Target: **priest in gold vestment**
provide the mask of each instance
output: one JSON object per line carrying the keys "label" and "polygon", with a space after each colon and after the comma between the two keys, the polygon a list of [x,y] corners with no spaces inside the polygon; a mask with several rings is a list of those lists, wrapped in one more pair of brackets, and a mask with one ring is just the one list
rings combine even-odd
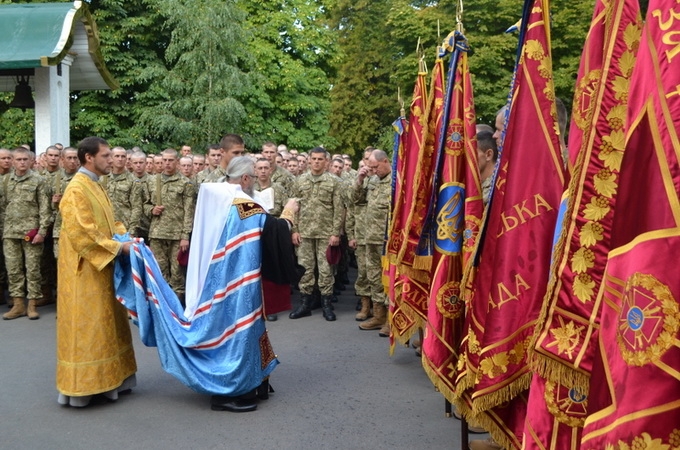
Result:
{"label": "priest in gold vestment", "polygon": [[58,262],[58,285],[59,307],[57,317],[57,358],[56,381],[60,404],[78,407],[87,406],[94,395],[100,394],[110,400],[117,400],[119,392],[127,391],[135,385],[136,364],[127,312],[115,299],[113,281],[114,259],[120,254],[129,254],[130,242],[122,243],[113,240],[112,235],[125,232],[121,224],[115,222],[112,206],[106,194],[98,182],[98,177],[110,172],[112,160],[109,144],[101,138],[88,137],[78,145],[78,156],[82,166],[67,187],[60,202],[60,211],[63,219],[60,237],[60,252]]}

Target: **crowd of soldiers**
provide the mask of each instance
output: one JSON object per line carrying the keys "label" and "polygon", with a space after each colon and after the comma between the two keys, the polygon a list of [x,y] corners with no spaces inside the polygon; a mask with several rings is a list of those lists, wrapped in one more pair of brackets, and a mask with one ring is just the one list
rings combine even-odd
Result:
{"label": "crowd of soldiers", "polygon": [[[195,154],[187,144],[177,150],[169,148],[155,155],[147,155],[139,148],[112,147],[113,160],[111,174],[100,177],[99,182],[111,201],[116,221],[120,221],[132,237],[144,238],[154,253],[162,273],[180,300],[184,300],[186,268],[197,196],[201,183],[226,182],[227,165],[235,156],[250,156],[255,162],[256,190],[271,200],[270,213],[278,217],[288,198],[298,198],[300,209],[291,233],[298,261],[306,270],[299,284],[301,301],[288,316],[295,319],[312,315],[312,310],[320,308],[326,321],[336,320],[332,303],[349,282],[347,275],[349,264],[358,267],[355,289],[359,297],[356,318],[363,330],[379,330],[382,336],[388,336],[387,299],[381,280],[381,256],[390,204],[391,164],[385,152],[370,147],[365,150],[358,170],[353,170],[350,155],[332,155],[321,146],[304,153],[269,141],[263,144],[259,153],[248,153],[240,136],[228,133],[218,143],[207,147],[205,154]],[[27,146],[0,150],[0,223],[3,241],[0,272],[1,302],[7,302],[12,309],[2,316],[6,320],[27,316],[30,320],[39,318],[37,307],[56,302],[56,260],[59,255],[59,236],[61,221],[59,206],[62,194],[79,167],[77,149],[54,144],[37,157]]]}

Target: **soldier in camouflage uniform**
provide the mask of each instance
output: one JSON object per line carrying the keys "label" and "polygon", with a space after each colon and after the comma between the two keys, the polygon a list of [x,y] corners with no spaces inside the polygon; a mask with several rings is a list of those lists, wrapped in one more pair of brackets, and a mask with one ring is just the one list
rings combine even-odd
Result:
{"label": "soldier in camouflage uniform", "polygon": [[293,243],[298,246],[298,261],[305,269],[305,273],[299,283],[301,295],[301,303],[289,316],[292,320],[311,315],[312,292],[315,284],[314,273],[318,268],[318,284],[322,299],[322,309],[324,318],[328,321],[334,321],[336,317],[332,309],[333,277],[326,255],[327,246],[339,246],[342,226],[343,201],[340,183],[337,178],[325,171],[326,162],[326,151],[319,146],[310,151],[310,172],[299,176],[293,188],[293,196],[300,200],[297,224],[293,229]]}
{"label": "soldier in camouflage uniform", "polygon": [[132,153],[130,159],[131,169],[139,188],[139,194],[136,199],[136,201],[132,208],[131,217],[132,228],[128,230],[132,236],[141,238],[148,243],[148,237],[150,222],[150,217],[144,213],[144,204],[150,200],[147,181],[156,175],[150,175],[146,172],[147,162],[147,157],[142,151]]}
{"label": "soldier in camouflage uniform", "polygon": [[[30,152],[23,148],[18,148],[13,151],[14,165],[14,173],[4,175],[2,186],[5,205],[5,217],[3,235],[3,246],[8,274],[10,295],[13,299],[13,308],[2,317],[7,321],[26,315],[32,320],[40,318],[36,308],[36,301],[42,298],[41,283],[41,261],[44,239],[51,223],[51,206],[44,178],[29,169],[31,163]],[[26,296],[25,285],[28,292],[28,310],[25,309],[24,300]]]}
{"label": "soldier in camouflage uniform", "polygon": [[[41,262],[42,286],[43,298],[37,302],[38,306],[46,305],[54,302],[54,294],[56,286],[57,274],[56,260],[54,256],[53,223],[51,223],[43,245],[43,254]],[[62,172],[59,166],[61,158],[61,150],[58,146],[54,145],[48,147],[44,153],[40,155],[44,165],[38,172],[45,179],[49,197],[52,195],[51,190],[55,177]],[[52,218],[54,221],[54,213]]]}
{"label": "soldier in camouflage uniform", "polygon": [[[4,254],[2,250],[2,245],[0,245],[0,304],[4,304],[6,302],[5,297],[5,293],[8,285],[7,276],[4,259]],[[0,176],[10,173],[13,163],[12,154],[9,149],[2,148],[0,151]],[[4,220],[4,209],[1,211],[2,215],[0,218],[0,239],[2,236],[2,224]]]}
{"label": "soldier in camouflage uniform", "polygon": [[280,184],[271,182],[271,166],[268,160],[262,157],[260,157],[255,164],[255,172],[257,176],[257,180],[254,185],[254,190],[260,192],[271,187],[273,191],[273,208],[267,212],[275,217],[279,217],[283,210],[284,205],[288,198],[283,188]]}
{"label": "soldier in camouflage uniform", "polygon": [[329,172],[338,177],[343,195],[343,222],[340,247],[341,249],[341,257],[339,262],[334,268],[334,293],[336,294],[345,290],[345,283],[349,283],[348,276],[348,264],[349,260],[347,230],[347,223],[350,207],[352,200],[352,186],[353,180],[348,179],[344,174],[344,162],[340,156],[337,156],[332,159]]}
{"label": "soldier in camouflage uniform", "polygon": [[496,141],[493,137],[493,134],[487,131],[482,131],[477,134],[477,143],[478,159],[483,199],[485,207],[488,203],[491,190],[492,177],[496,161],[498,157],[498,151]]}
{"label": "soldier in camouflage uniform", "polygon": [[189,156],[182,156],[179,161],[179,170],[182,175],[186,177],[195,182],[193,170],[193,159]]}
{"label": "soldier in camouflage uniform", "polygon": [[244,140],[238,135],[234,134],[227,134],[220,140],[220,150],[221,152],[220,165],[207,176],[204,180],[204,182],[227,182],[227,175],[226,170],[231,160],[237,156],[241,156],[245,150]]}
{"label": "soldier in camouflage uniform", "polygon": [[[371,330],[380,329],[380,336],[389,336],[389,324],[387,320],[387,314],[389,303],[382,281],[382,259],[386,227],[390,209],[391,189],[391,164],[384,151],[377,149],[371,153],[365,168],[359,171],[355,187],[355,198],[360,201],[364,197],[367,204],[363,219],[365,231],[365,260],[359,263],[365,265],[368,284],[370,289],[370,297],[373,303],[373,316],[359,324],[359,328],[363,330]],[[374,174],[370,179],[368,185],[364,187],[364,180],[368,173],[370,169]]]}
{"label": "soldier in camouflage uniform", "polygon": [[198,177],[200,173],[204,170],[206,164],[205,161],[205,156],[200,154],[196,154],[192,156],[193,172],[197,182],[198,182]]}
{"label": "soldier in camouflage uniform", "polygon": [[114,211],[115,221],[119,221],[125,226],[126,230],[132,230],[137,227],[137,223],[132,223],[133,210],[136,206],[141,205],[140,194],[140,185],[137,178],[130,172],[126,170],[127,158],[127,153],[125,149],[121,147],[116,147],[112,149],[113,163],[111,173],[101,177],[99,181],[111,201]]}
{"label": "soldier in camouflage uniform", "polygon": [[188,252],[190,235],[192,230],[195,207],[195,186],[190,180],[178,173],[178,155],[175,149],[166,149],[162,153],[164,168],[162,173],[150,178],[146,183],[150,198],[144,205],[144,213],[151,217],[149,234],[150,246],[157,260],[163,277],[167,280],[182,302],[184,301],[185,283],[185,268],[180,267],[177,257],[180,251]]}
{"label": "soldier in camouflage uniform", "polygon": [[276,144],[272,142],[267,142],[262,145],[261,151],[261,155],[267,159],[268,159],[272,167],[272,172],[271,179],[272,183],[277,183],[282,185],[287,195],[290,195],[295,179],[287,170],[277,165],[276,160],[278,154]]}
{"label": "soldier in camouflage uniform", "polygon": [[[370,296],[370,288],[368,282],[366,271],[366,244],[365,237],[366,227],[364,222],[367,203],[366,195],[354,196],[354,188],[352,201],[353,209],[349,223],[353,225],[348,227],[348,232],[349,246],[354,249],[357,262],[357,277],[355,281],[355,292],[359,299],[359,304],[360,310],[354,318],[358,321],[363,321],[371,316],[371,308],[372,304]],[[369,179],[373,174],[366,164],[374,148],[369,147],[364,150],[363,158],[365,175],[362,184],[362,189],[367,190]]]}
{"label": "soldier in camouflage uniform", "polygon": [[[62,169],[60,169],[60,174],[54,176],[52,180],[51,193],[52,193],[51,202],[54,224],[53,228],[54,252],[55,259],[58,259],[58,242],[62,220],[59,210],[59,204],[66,187],[78,170],[80,166],[78,158],[77,149],[73,147],[67,147],[62,152]],[[45,299],[37,304],[41,306]]]}
{"label": "soldier in camouflage uniform", "polygon": [[196,183],[200,185],[200,184],[204,182],[208,175],[218,167],[219,167],[221,162],[222,152],[219,144],[212,144],[208,147],[207,152],[206,163],[204,169],[196,174]]}

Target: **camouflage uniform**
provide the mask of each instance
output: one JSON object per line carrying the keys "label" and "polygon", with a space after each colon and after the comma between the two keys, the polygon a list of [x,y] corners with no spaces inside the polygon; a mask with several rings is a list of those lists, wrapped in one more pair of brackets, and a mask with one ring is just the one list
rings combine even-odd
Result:
{"label": "camouflage uniform", "polygon": [[483,198],[483,203],[485,207],[488,204],[491,191],[493,176],[489,176],[489,177],[482,181],[481,188],[482,188]]}
{"label": "camouflage uniform", "polygon": [[387,174],[382,180],[374,174],[364,186],[355,186],[355,198],[359,201],[365,198],[366,202],[366,208],[363,215],[364,243],[365,250],[363,261],[359,261],[359,266],[364,265],[366,269],[366,274],[371,300],[388,306],[388,299],[382,281],[382,259],[386,227],[389,214],[391,193],[391,175]]}
{"label": "camouflage uniform", "polygon": [[155,178],[156,175],[150,175],[145,173],[142,177],[136,179],[138,186],[139,194],[135,203],[132,208],[131,217],[132,228],[129,230],[132,235],[136,237],[143,238],[145,242],[149,243],[149,237],[150,217],[144,211],[144,206],[146,203],[151,201],[148,189],[148,183]]}
{"label": "camouflage uniform", "polygon": [[365,216],[367,203],[366,196],[362,193],[367,189],[370,177],[365,177],[363,184],[362,189],[358,191],[355,180],[354,187],[354,193],[352,209],[348,222],[348,240],[356,240],[357,246],[355,250],[355,254],[357,262],[357,277],[355,283],[355,291],[357,296],[364,297],[370,297],[370,289],[367,278],[365,260],[366,262],[365,231]]}
{"label": "camouflage uniform", "polygon": [[227,182],[227,177],[226,170],[219,166],[211,172],[204,178],[202,182],[208,183],[221,182]]}
{"label": "camouflage uniform", "polygon": [[287,196],[291,194],[296,178],[289,172],[281,167],[277,165],[275,170],[272,174],[271,178],[271,182],[280,184],[283,188]]}
{"label": "camouflage uniform", "polygon": [[[51,202],[53,222],[53,253],[56,260],[58,257],[58,243],[62,221],[62,218],[59,209],[59,203],[55,203]],[[68,184],[77,172],[76,171],[71,174],[67,174],[62,168],[61,174],[53,176],[51,190],[52,195],[63,194]]]}
{"label": "camouflage uniform", "polygon": [[326,250],[331,236],[340,236],[342,227],[343,195],[340,183],[335,176],[328,173],[315,176],[310,173],[299,176],[293,188],[293,197],[300,198],[300,208],[293,232],[299,232],[301,238],[301,243],[297,250],[298,261],[306,270],[299,284],[301,294],[311,295],[315,284],[314,275],[314,269],[318,267],[318,285],[322,296],[331,296],[333,292],[333,277],[330,266],[326,258]]}
{"label": "camouflage uniform", "polygon": [[51,221],[51,206],[45,179],[35,172],[30,170],[25,175],[18,176],[14,173],[7,174],[2,181],[5,209],[5,217],[3,233],[3,247],[8,275],[10,296],[14,298],[26,298],[26,285],[28,298],[33,300],[42,299],[41,282],[41,263],[43,248],[43,244],[32,244],[28,238],[27,233],[38,228],[38,234],[46,237]]}
{"label": "camouflage uniform", "polygon": [[[132,173],[127,170],[120,174],[109,174],[100,178],[100,183],[106,192],[112,204],[114,211],[114,217],[115,221],[120,221],[125,226],[126,230],[131,230],[136,229],[138,224],[132,221],[133,213],[133,209],[139,209],[141,199],[139,179]],[[137,210],[135,220],[139,221],[139,214]]]}
{"label": "camouflage uniform", "polygon": [[[195,209],[195,185],[182,175],[178,173],[170,176],[160,174],[149,179],[146,184],[150,198],[144,205],[144,214],[151,217],[149,233],[150,247],[156,257],[163,276],[169,283],[176,293],[181,294],[185,293],[185,270],[179,266],[177,259],[179,248],[180,240],[189,240],[192,229]],[[164,212],[157,216],[152,214],[153,207],[159,205],[165,206]]]}
{"label": "camouflage uniform", "polygon": [[197,185],[199,185],[204,182],[207,176],[211,173],[208,167],[204,169],[195,175],[195,181]]}
{"label": "camouflage uniform", "polygon": [[[270,187],[274,190],[274,207],[268,213],[276,217],[280,217],[286,202],[287,202],[288,198],[284,189],[282,185],[278,183],[272,183]],[[263,191],[260,187],[258,182],[256,181],[254,185],[254,189],[259,192]]]}

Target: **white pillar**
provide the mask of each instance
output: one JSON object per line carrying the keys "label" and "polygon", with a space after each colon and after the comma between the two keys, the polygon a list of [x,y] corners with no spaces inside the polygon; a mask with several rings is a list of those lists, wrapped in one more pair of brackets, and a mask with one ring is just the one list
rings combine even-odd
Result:
{"label": "white pillar", "polygon": [[34,83],[35,115],[35,130],[36,154],[44,153],[47,147],[55,143],[60,143],[66,146],[70,146],[70,109],[69,105],[70,89],[70,66],[73,60],[68,54],[62,61],[60,75],[58,66],[41,67],[35,69]]}

